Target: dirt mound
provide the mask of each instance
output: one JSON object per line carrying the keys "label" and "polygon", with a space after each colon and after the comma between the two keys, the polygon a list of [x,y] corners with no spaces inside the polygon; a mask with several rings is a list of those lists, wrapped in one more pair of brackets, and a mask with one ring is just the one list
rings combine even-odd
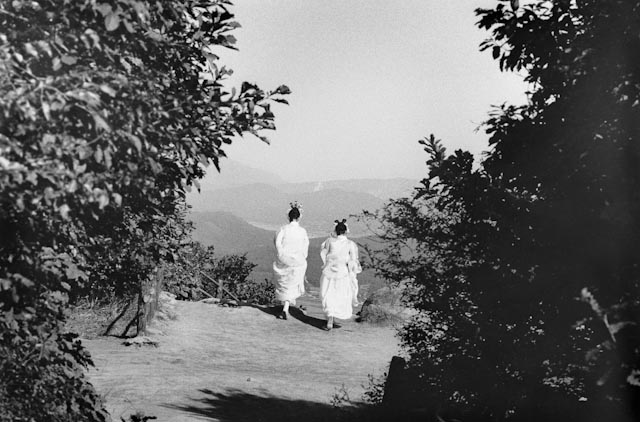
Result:
{"label": "dirt mound", "polygon": [[402,300],[403,290],[404,286],[391,287],[393,286],[385,286],[375,291],[365,300],[360,311],[359,316],[359,321],[382,326],[397,326],[401,324],[415,313],[403,304]]}

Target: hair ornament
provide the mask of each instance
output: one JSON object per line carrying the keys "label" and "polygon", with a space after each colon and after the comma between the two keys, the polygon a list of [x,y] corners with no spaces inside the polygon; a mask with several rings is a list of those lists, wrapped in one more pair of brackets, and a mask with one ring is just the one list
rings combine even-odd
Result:
{"label": "hair ornament", "polygon": [[297,209],[301,214],[302,212],[302,205],[297,201],[293,201],[295,202],[290,202],[290,210],[295,209]]}

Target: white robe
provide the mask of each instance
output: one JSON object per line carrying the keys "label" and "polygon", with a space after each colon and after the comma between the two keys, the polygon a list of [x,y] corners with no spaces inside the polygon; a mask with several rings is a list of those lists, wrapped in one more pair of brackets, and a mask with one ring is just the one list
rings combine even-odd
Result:
{"label": "white robe", "polygon": [[304,293],[304,282],[307,265],[306,257],[307,259],[309,240],[306,230],[299,225],[295,220],[279,229],[275,238],[276,254],[277,252],[276,260],[273,264],[273,269],[276,276],[275,284],[276,288],[276,299],[282,302],[288,301],[295,305],[295,300]]}
{"label": "white robe", "polygon": [[357,273],[362,272],[358,259],[358,249],[356,244],[343,235],[335,237],[329,237],[321,246],[321,257],[324,263],[320,283],[320,294],[323,310],[327,316],[342,319],[349,319],[352,315],[352,306],[357,300]]}

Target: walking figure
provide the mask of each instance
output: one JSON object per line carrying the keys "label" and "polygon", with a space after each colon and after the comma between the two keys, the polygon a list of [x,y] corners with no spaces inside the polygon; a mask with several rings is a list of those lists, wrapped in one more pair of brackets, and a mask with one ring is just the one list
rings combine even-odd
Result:
{"label": "walking figure", "polygon": [[334,231],[335,236],[331,236],[323,242],[320,253],[323,263],[322,273],[320,281],[320,297],[323,310],[327,318],[326,330],[333,329],[334,318],[343,319],[349,319],[352,315],[352,308],[357,302],[358,289],[356,275],[362,271],[358,258],[358,248],[355,242],[348,239],[346,235],[348,229],[345,218],[341,221],[335,220],[336,225]]}
{"label": "walking figure", "polygon": [[307,260],[309,240],[306,230],[300,226],[299,221],[301,214],[301,206],[295,202],[290,204],[290,209],[288,213],[289,224],[282,226],[278,231],[275,238],[276,259],[272,266],[276,277],[276,297],[283,305],[279,318],[287,320],[289,316],[289,307],[296,304],[296,299],[302,295],[305,291],[304,283],[307,266]]}

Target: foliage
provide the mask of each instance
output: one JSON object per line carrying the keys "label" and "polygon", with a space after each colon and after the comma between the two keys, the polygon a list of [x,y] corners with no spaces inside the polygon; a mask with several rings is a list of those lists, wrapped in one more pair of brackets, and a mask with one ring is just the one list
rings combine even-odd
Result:
{"label": "foliage", "polygon": [[275,285],[269,279],[264,279],[261,281],[253,280],[245,278],[242,282],[235,284],[235,289],[234,294],[241,300],[255,303],[261,305],[271,305],[276,302]]}
{"label": "foliage", "polygon": [[478,10],[479,26],[492,31],[492,37],[483,43],[505,70],[524,70],[532,91],[525,106],[503,106],[493,111],[485,126],[492,148],[477,168],[470,153],[456,150],[451,156],[433,136],[421,142],[429,156],[429,175],[411,198],[392,201],[376,215],[386,224],[389,257],[378,264],[380,273],[393,280],[410,280],[409,301],[420,313],[402,329],[401,338],[413,366],[424,381],[418,388],[425,398],[464,419],[509,420],[637,420],[640,350],[640,270],[636,257],[640,244],[639,216],[640,208],[640,114],[640,24],[639,1],[608,0],[560,1],[533,1],[521,7],[514,1],[510,8],[501,1],[494,10]]}
{"label": "foliage", "polygon": [[203,288],[201,272],[215,260],[213,246],[206,247],[198,242],[193,241],[188,244],[183,246],[178,253],[178,259],[171,263],[167,263],[164,267],[164,276],[165,280],[164,289],[170,293],[174,294],[178,300],[198,300],[203,297],[203,293],[199,290]]}
{"label": "foliage", "polygon": [[[224,288],[240,300],[253,301],[260,304],[269,304],[275,300],[275,287],[268,281],[256,282],[247,278],[256,265],[248,261],[245,255],[225,255],[221,257],[215,257],[213,246],[204,246],[198,242],[192,242],[182,248],[177,261],[165,267],[166,290],[176,295],[177,299],[188,300],[199,300],[205,296],[205,292],[214,297],[219,297],[219,290],[217,282],[222,281]],[[222,298],[230,298],[227,292],[223,292]]]}
{"label": "foliage", "polygon": [[215,47],[233,47],[234,37],[228,33],[238,26],[229,10],[230,1],[106,1],[1,0],[0,5],[0,215],[0,299],[0,411],[11,420],[104,420],[106,416],[96,395],[80,368],[92,363],[76,339],[61,332],[68,299],[86,295],[118,294],[123,295],[142,294],[151,271],[163,260],[171,260],[189,230],[182,218],[184,193],[203,175],[204,167],[224,157],[223,145],[231,142],[234,136],[251,133],[267,141],[258,131],[274,128],[270,101],[286,102],[280,95],[290,92],[284,85],[269,93],[245,82],[239,90],[226,91],[222,82],[231,71],[218,64]]}
{"label": "foliage", "polygon": [[371,374],[368,374],[368,384],[363,395],[363,399],[366,403],[374,405],[381,405],[383,400],[386,381],[387,373],[385,373],[380,376],[376,377]]}

